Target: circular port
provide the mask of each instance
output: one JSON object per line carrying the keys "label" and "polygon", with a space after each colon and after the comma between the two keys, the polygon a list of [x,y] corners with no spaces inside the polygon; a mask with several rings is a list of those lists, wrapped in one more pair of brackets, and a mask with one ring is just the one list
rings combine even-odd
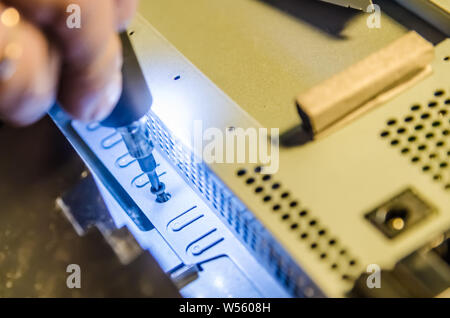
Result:
{"label": "circular port", "polygon": [[400,205],[394,205],[392,206],[384,207],[379,209],[376,214],[376,218],[379,224],[391,231],[395,232],[399,232],[403,230],[407,225],[409,214],[409,210],[407,207]]}

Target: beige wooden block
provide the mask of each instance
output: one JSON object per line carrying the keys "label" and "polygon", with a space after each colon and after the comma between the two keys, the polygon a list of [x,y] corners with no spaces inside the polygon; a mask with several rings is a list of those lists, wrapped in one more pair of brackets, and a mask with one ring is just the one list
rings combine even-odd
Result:
{"label": "beige wooden block", "polygon": [[428,70],[430,64],[434,57],[434,46],[416,33],[411,31],[385,48],[375,53],[300,95],[297,100],[304,123],[309,125],[315,136],[338,125],[347,118],[354,118],[353,114],[368,110],[378,105],[382,101],[387,100],[381,96],[388,96],[392,98],[392,92],[398,93],[404,88],[408,87],[408,83],[415,79]]}

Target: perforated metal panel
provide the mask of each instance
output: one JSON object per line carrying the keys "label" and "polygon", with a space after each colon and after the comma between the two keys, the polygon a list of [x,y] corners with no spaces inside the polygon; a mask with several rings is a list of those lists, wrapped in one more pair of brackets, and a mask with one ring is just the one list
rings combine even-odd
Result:
{"label": "perforated metal panel", "polygon": [[385,127],[380,134],[381,138],[386,139],[389,145],[395,149],[409,161],[424,173],[428,174],[435,182],[441,183],[443,188],[450,194],[450,91],[449,87],[443,87],[431,92],[429,98],[418,102],[410,106],[410,111],[402,117],[387,118]]}
{"label": "perforated metal panel", "polygon": [[[148,115],[149,119],[149,126],[155,138],[155,143],[184,177],[214,209],[227,225],[233,230],[235,234],[253,253],[280,282],[295,296],[306,296],[311,297],[323,296],[322,292],[298,266],[273,238],[255,217],[236,196],[231,193],[227,188],[210,170],[204,163],[199,163],[192,152],[173,136],[161,120],[151,111]],[[317,220],[311,217],[306,209],[298,212],[299,220],[290,225],[290,229],[293,231],[302,229],[301,236],[305,243],[310,245],[311,249],[317,251],[323,260],[331,260],[330,268],[341,274],[343,280],[349,280],[350,276],[345,272],[344,260],[348,253],[346,249],[338,245],[336,239],[329,236],[326,230],[321,228]],[[261,167],[255,167],[252,178],[246,171],[241,169],[236,172],[236,177],[244,179],[249,186],[256,182],[257,178],[268,182],[270,176],[261,174]],[[289,192],[283,192],[280,197],[286,201],[291,210],[286,210],[280,218],[287,220],[294,217],[294,209],[298,207],[298,201],[290,198]],[[273,191],[282,191],[278,182],[271,186]],[[272,200],[271,194],[266,194],[263,199],[266,203]],[[260,195],[263,188],[259,186],[255,188],[255,195]],[[274,211],[282,209],[281,203],[274,206]],[[352,259],[347,263],[351,266],[356,265],[356,260]],[[332,255],[331,250],[338,251],[335,255],[342,256],[337,258]]]}

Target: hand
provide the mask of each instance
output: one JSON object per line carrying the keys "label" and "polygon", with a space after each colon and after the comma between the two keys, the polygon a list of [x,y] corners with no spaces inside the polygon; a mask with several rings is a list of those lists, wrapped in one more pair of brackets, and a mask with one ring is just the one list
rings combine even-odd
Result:
{"label": "hand", "polygon": [[[56,99],[75,118],[86,121],[101,120],[111,112],[121,95],[121,73],[122,57],[120,43],[117,32],[123,29],[127,21],[131,20],[138,0],[0,0],[0,118],[18,126],[28,125],[40,119],[54,103]],[[67,19],[71,13],[66,12],[69,4],[77,4],[81,9],[81,28],[68,28]]]}

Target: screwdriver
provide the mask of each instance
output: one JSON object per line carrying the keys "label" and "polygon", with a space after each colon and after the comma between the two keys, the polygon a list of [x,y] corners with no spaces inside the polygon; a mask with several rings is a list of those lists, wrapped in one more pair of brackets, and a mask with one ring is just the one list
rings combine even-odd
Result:
{"label": "screwdriver", "polygon": [[147,176],[151,185],[150,192],[156,196],[156,202],[161,203],[167,202],[170,198],[170,194],[166,193],[166,188],[164,183],[160,181],[156,171],[157,164],[153,155],[154,145],[152,141],[150,127],[149,129],[147,114],[152,106],[153,99],[127,33],[120,34],[123,50],[123,64],[122,68],[123,80],[123,91],[118,103],[112,112],[101,124],[106,127],[115,128],[121,135],[130,155],[136,159],[141,169]]}

